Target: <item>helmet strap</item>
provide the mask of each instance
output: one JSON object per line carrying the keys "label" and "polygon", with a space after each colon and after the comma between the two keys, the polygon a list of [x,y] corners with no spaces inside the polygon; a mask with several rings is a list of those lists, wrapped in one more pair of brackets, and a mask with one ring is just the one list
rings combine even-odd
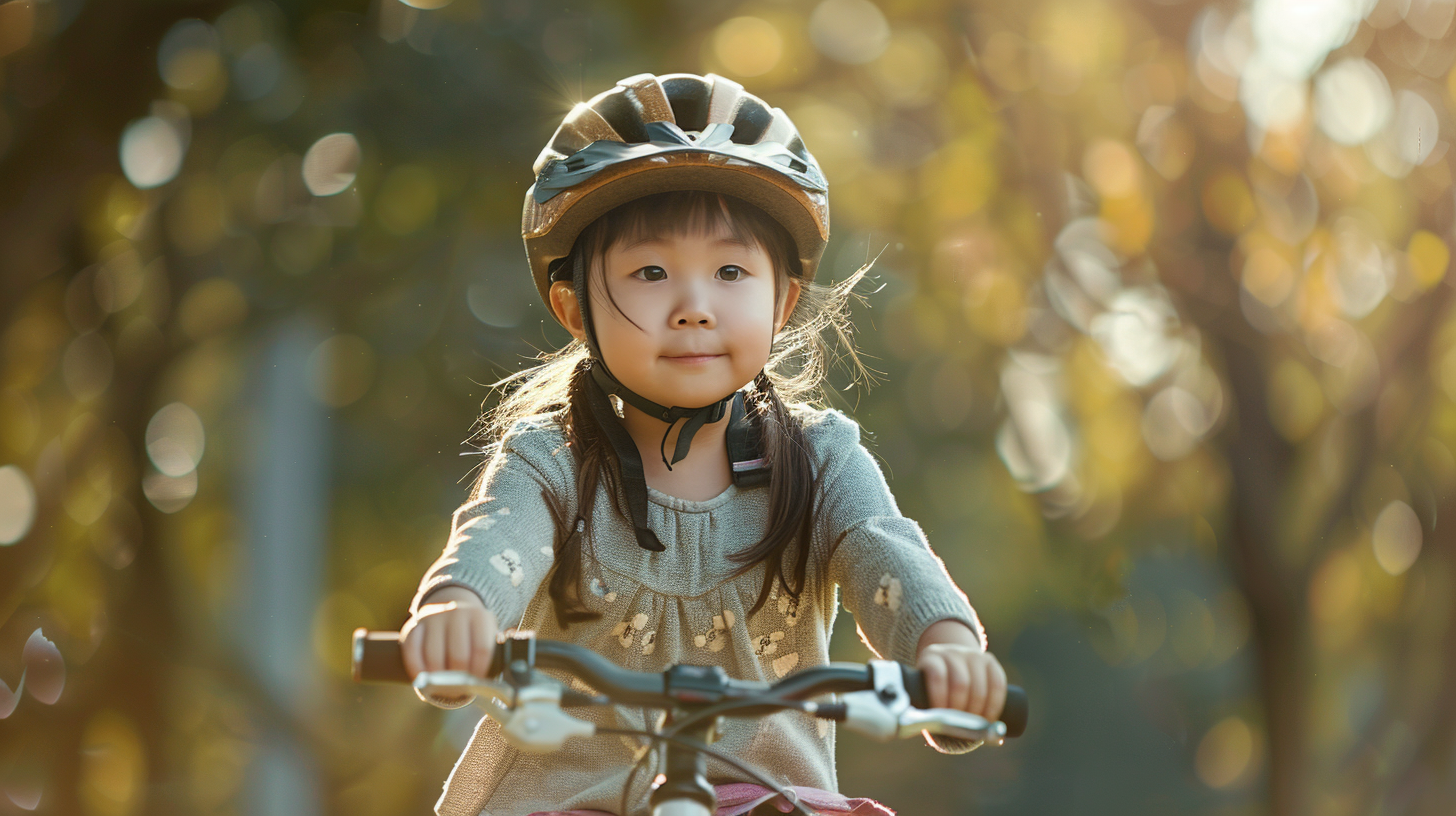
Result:
{"label": "helmet strap", "polygon": [[[622,385],[607,369],[604,363],[598,358],[594,358],[590,370],[593,379],[604,394],[613,395],[647,415],[665,422],[668,426],[660,445],[660,454],[669,471],[688,454],[692,439],[705,423],[721,421],[734,394],[700,408],[666,407],[645,398]],[[671,461],[666,455],[666,444],[673,428],[678,422],[686,420],[679,434]]]}
{"label": "helmet strap", "polygon": [[622,487],[636,540],[641,548],[653,552],[662,552],[666,549],[649,526],[647,518],[648,497],[642,460],[635,443],[616,416],[597,380],[594,376],[586,384],[585,392],[589,409],[618,458]]}

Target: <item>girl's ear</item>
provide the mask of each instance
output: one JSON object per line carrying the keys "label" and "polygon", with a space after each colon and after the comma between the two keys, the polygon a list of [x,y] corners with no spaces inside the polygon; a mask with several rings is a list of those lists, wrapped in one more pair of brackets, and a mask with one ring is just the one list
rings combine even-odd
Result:
{"label": "girl's ear", "polygon": [[775,334],[782,330],[786,324],[796,305],[802,290],[801,282],[796,278],[788,278],[787,286],[784,291],[784,295],[777,308],[775,318]]}
{"label": "girl's ear", "polygon": [[565,281],[557,281],[550,287],[550,306],[552,311],[557,318],[577,340],[582,340],[586,337],[576,294],[572,284]]}

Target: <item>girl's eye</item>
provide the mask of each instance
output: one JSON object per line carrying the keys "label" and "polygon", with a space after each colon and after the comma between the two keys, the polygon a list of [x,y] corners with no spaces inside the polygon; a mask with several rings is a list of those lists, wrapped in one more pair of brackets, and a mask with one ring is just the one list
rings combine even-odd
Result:
{"label": "girl's eye", "polygon": [[636,271],[634,275],[646,281],[659,281],[665,279],[666,275],[665,270],[660,267],[654,266],[647,266]]}
{"label": "girl's eye", "polygon": [[722,280],[730,282],[740,280],[744,271],[741,267],[730,265],[721,268],[718,272],[718,277]]}

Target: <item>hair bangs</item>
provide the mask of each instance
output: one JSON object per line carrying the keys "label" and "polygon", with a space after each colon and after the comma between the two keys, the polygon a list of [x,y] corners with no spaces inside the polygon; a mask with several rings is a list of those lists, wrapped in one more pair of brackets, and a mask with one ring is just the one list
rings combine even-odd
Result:
{"label": "hair bangs", "polygon": [[655,194],[627,202],[601,217],[601,232],[609,237],[598,250],[603,254],[614,247],[658,238],[723,234],[740,243],[768,248],[769,224],[756,223],[753,214],[761,210],[733,197],[705,191],[689,190]]}

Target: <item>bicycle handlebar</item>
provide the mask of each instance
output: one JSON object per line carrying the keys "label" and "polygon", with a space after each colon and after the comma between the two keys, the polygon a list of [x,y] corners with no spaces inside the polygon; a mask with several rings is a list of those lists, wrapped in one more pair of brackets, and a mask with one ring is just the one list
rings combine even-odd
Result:
{"label": "bicycle handlebar", "polygon": [[[878,690],[873,665],[837,663],[801,670],[774,684],[728,678],[721,668],[678,664],[661,673],[638,672],[622,668],[596,652],[578,645],[523,636],[505,639],[495,651],[488,676],[527,671],[532,667],[565,669],[608,698],[604,699],[565,689],[559,703],[564,706],[610,703],[666,708],[682,703],[709,704],[760,697],[770,693],[778,699],[803,700],[823,694]],[[398,632],[358,630],[354,634],[353,668],[355,681],[411,683],[404,664]],[[1009,686],[1000,721],[1006,726],[1006,736],[1015,737],[1023,734],[1029,713],[1028,697],[1019,686]],[[930,708],[924,677],[918,669],[900,664],[901,677],[911,706],[920,709]]]}

